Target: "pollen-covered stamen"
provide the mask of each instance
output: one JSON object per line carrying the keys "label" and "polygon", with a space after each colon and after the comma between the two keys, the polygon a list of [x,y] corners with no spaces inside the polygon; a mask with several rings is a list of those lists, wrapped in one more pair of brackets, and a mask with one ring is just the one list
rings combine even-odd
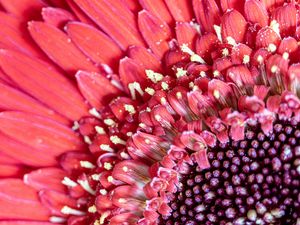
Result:
{"label": "pollen-covered stamen", "polygon": [[169,225],[178,224],[225,224],[229,223],[238,224],[251,224],[258,221],[261,224],[296,224],[300,217],[299,211],[300,203],[299,195],[300,175],[300,126],[293,117],[290,122],[277,120],[269,137],[262,131],[259,125],[252,126],[248,125],[246,129],[245,138],[239,141],[235,141],[231,140],[225,144],[218,142],[216,146],[208,148],[207,157],[210,164],[210,168],[202,169],[196,163],[192,166],[188,174],[182,174],[177,192],[169,196],[169,205],[172,209],[169,215],[161,215],[159,224],[165,224]]}

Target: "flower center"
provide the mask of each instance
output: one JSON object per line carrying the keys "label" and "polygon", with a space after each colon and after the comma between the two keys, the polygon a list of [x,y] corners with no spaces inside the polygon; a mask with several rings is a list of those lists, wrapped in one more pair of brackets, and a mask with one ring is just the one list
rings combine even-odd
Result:
{"label": "flower center", "polygon": [[250,224],[289,224],[295,224],[300,215],[300,193],[299,189],[300,181],[300,124],[291,120],[290,122],[277,120],[274,125],[273,130],[270,136],[265,135],[259,126],[248,126],[244,140],[238,141],[230,141],[225,144],[218,143],[215,147],[208,149],[207,156],[211,166],[207,169],[200,169],[195,163],[191,168],[191,172],[186,175],[182,175],[177,192],[169,196],[169,205],[172,209],[169,215],[160,217],[160,224],[173,225],[186,224],[190,225],[201,224],[233,224],[237,225]]}

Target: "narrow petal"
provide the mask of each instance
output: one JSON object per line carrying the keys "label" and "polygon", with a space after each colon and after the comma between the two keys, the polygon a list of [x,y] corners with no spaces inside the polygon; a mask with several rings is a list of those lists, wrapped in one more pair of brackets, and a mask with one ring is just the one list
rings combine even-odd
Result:
{"label": "narrow petal", "polygon": [[236,0],[220,0],[220,4],[223,12],[225,13],[227,10],[232,9],[236,9],[240,12],[243,13],[244,7],[244,1]]}
{"label": "narrow petal", "polygon": [[229,43],[228,37],[229,38],[235,39],[233,40],[237,42],[242,42],[244,38],[247,28],[247,23],[242,14],[235,10],[230,10],[232,11],[229,11],[223,15],[221,25],[222,37],[225,42],[226,39]]}
{"label": "narrow petal", "polygon": [[27,30],[22,24],[19,19],[13,16],[6,13],[0,11],[0,27],[1,25],[0,34],[1,35],[0,46],[2,48],[6,48],[20,51],[28,55],[29,55],[41,58],[46,58],[43,55],[42,51],[32,43],[32,40]]}
{"label": "narrow petal", "polygon": [[245,16],[248,21],[253,23],[253,24],[257,23],[262,27],[263,27],[267,26],[269,22],[269,18],[268,13],[265,7],[261,1],[255,0],[248,0],[250,1],[245,1],[244,12],[245,10]]}
{"label": "narrow petal", "polygon": [[23,90],[36,98],[43,103],[61,114],[72,120],[78,120],[84,115],[86,115],[88,110],[82,98],[73,84],[62,75],[57,72],[52,66],[36,59],[35,60],[22,54],[13,51],[1,50],[0,53],[0,65],[6,74]]}
{"label": "narrow petal", "polygon": [[179,46],[183,46],[181,45],[186,44],[192,49],[194,48],[194,43],[198,33],[197,32],[190,24],[191,23],[184,22],[186,23],[178,22],[180,23],[176,23],[176,29],[175,27],[176,35]]}
{"label": "narrow petal", "polygon": [[66,0],[67,3],[69,7],[72,11],[77,17],[80,21],[86,24],[92,25],[96,27],[96,24],[86,15],[76,3],[72,0]]}
{"label": "narrow petal", "polygon": [[206,32],[214,32],[214,25],[219,25],[220,23],[220,12],[215,0],[193,0],[193,5],[194,11],[197,21],[200,25],[201,29],[201,31]]}
{"label": "narrow petal", "polygon": [[23,143],[38,149],[51,150],[55,154],[59,155],[64,152],[68,150],[80,150],[83,148],[83,144],[81,140],[71,129],[52,120],[43,117],[21,112],[2,112],[0,115],[0,131],[12,138]]}
{"label": "narrow petal", "polygon": [[92,26],[87,25],[83,23],[77,22],[72,22],[67,24],[66,30],[71,39],[81,51],[85,53],[88,57],[98,64],[106,64],[115,69],[116,69],[117,65],[119,64],[115,63],[122,57],[123,53],[119,47],[105,34]]}
{"label": "narrow petal", "polygon": [[193,14],[192,7],[188,4],[190,4],[190,1],[188,0],[165,0],[165,2],[167,5],[175,21],[182,22],[190,22],[193,18]]}
{"label": "narrow petal", "polygon": [[80,69],[92,71],[98,71],[97,67],[93,65],[91,61],[70,41],[69,37],[57,28],[51,25],[41,22],[30,22],[28,28],[32,37],[40,47],[49,57],[51,59],[63,69],[71,74]]}
{"label": "narrow petal", "polygon": [[46,222],[30,221],[18,221],[12,220],[14,221],[0,221],[0,225],[53,225],[53,223]]}
{"label": "narrow petal", "polygon": [[151,0],[139,0],[139,2],[145,10],[146,10],[160,19],[170,25],[173,21],[172,15],[170,13],[168,9],[163,0],[156,0],[155,2]]}
{"label": "narrow petal", "polygon": [[108,79],[101,75],[100,74],[81,71],[79,71],[76,75],[76,80],[77,78],[78,85],[82,93],[88,101],[92,106],[98,109],[106,105],[115,97],[119,96],[121,93],[121,91],[111,84],[111,83]]}
{"label": "narrow petal", "polygon": [[33,98],[20,91],[2,83],[0,83],[0,90],[1,88],[0,97],[0,108],[6,110],[15,110],[19,111],[30,112],[34,114],[41,115],[52,119],[59,122],[66,124],[70,124],[70,121],[58,114],[54,111],[46,107]]}
{"label": "narrow petal", "polygon": [[60,27],[59,28],[65,25],[65,23],[69,21],[76,20],[74,16],[69,12],[68,11],[63,9],[50,7],[47,7],[42,9],[42,16],[45,22],[56,27]]}
{"label": "narrow petal", "polygon": [[151,51],[146,49],[146,48],[138,46],[133,46],[129,48],[128,55],[131,58],[139,65],[145,69],[145,70],[148,69],[152,70],[156,72],[160,72],[162,70],[160,61],[159,61]]}
{"label": "narrow petal", "polygon": [[53,152],[42,151],[39,149],[34,148],[26,144],[17,141],[1,133],[0,134],[0,147],[1,157],[3,153],[13,158],[17,159],[21,163],[29,166],[38,167],[53,166],[57,165],[57,161],[56,157]]}
{"label": "narrow petal", "polygon": [[52,190],[60,192],[62,192],[66,191],[66,186],[62,184],[62,181],[66,175],[66,174],[63,170],[56,168],[43,168],[45,169],[41,169],[33,171],[25,175],[24,176],[24,183],[30,186],[39,191],[40,190]]}
{"label": "narrow petal", "polygon": [[291,36],[291,37],[295,34],[296,30],[297,20],[297,10],[294,4],[293,3],[289,3],[291,4],[288,4],[276,9],[273,13],[271,18],[274,20],[279,24],[280,34],[285,37]]}
{"label": "narrow petal", "polygon": [[[105,0],[101,1],[93,0],[79,1],[81,0],[74,0],[79,7],[105,32],[114,40],[116,41],[123,50],[126,50],[129,45],[139,45],[143,46],[144,43],[138,32],[133,14],[129,17],[123,17],[123,11],[130,10],[123,8],[120,12],[120,8],[116,8],[111,1]],[[127,11],[126,15],[130,14]]]}
{"label": "narrow petal", "polygon": [[138,1],[134,0],[121,0],[132,12],[137,13],[140,9],[141,6],[139,5]]}
{"label": "narrow petal", "polygon": [[273,11],[274,9],[275,8],[281,6],[283,4],[284,4],[285,1],[283,0],[262,0],[260,1],[264,4],[268,11]]}
{"label": "narrow petal", "polygon": [[0,164],[6,164],[13,165],[20,164],[20,161],[0,151]]}
{"label": "narrow petal", "polygon": [[8,1],[4,0],[0,0],[0,3],[6,11],[23,19],[24,22],[30,19],[36,19],[40,18],[40,11],[43,7],[47,6],[44,1],[40,0],[21,0],[23,1],[16,0],[12,0]]}
{"label": "narrow petal", "polygon": [[155,55],[161,59],[166,51],[169,49],[168,42],[166,41],[168,41],[172,38],[170,29],[168,25],[155,16],[151,14],[151,13],[144,10],[140,12],[138,16],[138,20],[139,28],[144,38],[151,49]]}
{"label": "narrow petal", "polygon": [[23,168],[21,166],[17,165],[0,164],[0,178],[3,178],[8,177],[6,178],[13,177],[17,177],[21,175],[22,175]]}
{"label": "narrow petal", "polygon": [[41,205],[36,191],[32,188],[24,184],[21,180],[15,179],[4,179],[0,181],[0,219],[23,219],[36,220],[47,221],[49,217],[49,211]]}

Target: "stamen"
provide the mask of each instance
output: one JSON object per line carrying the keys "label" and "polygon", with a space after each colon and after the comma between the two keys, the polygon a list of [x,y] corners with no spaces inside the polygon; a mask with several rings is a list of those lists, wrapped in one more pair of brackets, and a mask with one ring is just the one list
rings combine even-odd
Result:
{"label": "stamen", "polygon": [[77,180],[77,182],[81,185],[84,190],[93,195],[97,194],[96,193],[96,191],[91,188],[89,182],[86,180],[79,180],[81,179]]}
{"label": "stamen", "polygon": [[74,209],[68,206],[64,206],[61,210],[62,213],[66,215],[72,215],[81,216],[85,215],[85,212],[79,211],[81,210]]}

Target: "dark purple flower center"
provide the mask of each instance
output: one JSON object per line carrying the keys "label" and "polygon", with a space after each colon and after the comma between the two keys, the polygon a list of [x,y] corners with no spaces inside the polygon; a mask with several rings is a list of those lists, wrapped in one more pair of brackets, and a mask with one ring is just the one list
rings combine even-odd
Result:
{"label": "dark purple flower center", "polygon": [[190,225],[203,224],[210,225],[214,224],[223,225],[277,224],[296,225],[300,214],[300,124],[292,121],[288,122],[278,120],[275,124],[271,135],[267,136],[262,132],[259,126],[251,126],[247,127],[245,139],[241,141],[231,141],[225,144],[218,143],[216,147],[208,149],[208,156],[211,167],[201,171],[197,165],[192,166],[190,174],[182,176],[179,190],[170,197],[169,205],[172,209],[171,215],[160,218],[159,224],[174,225]]}

